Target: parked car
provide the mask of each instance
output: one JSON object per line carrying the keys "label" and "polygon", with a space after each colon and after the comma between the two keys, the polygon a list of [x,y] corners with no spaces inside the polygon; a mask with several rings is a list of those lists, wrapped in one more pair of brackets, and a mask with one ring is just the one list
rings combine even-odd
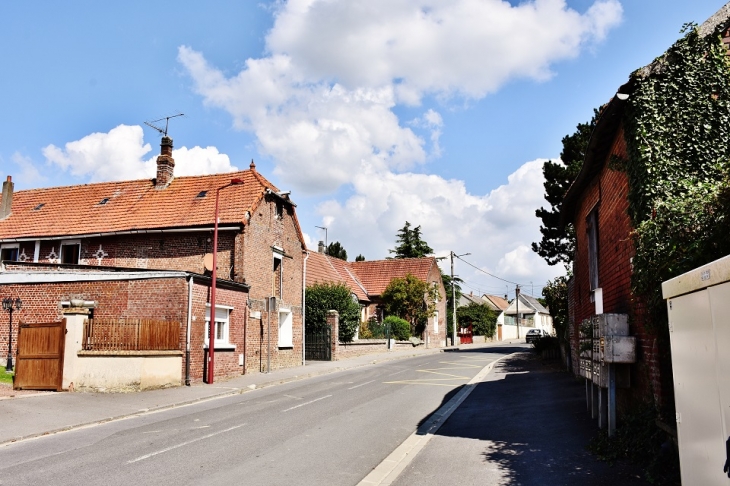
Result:
{"label": "parked car", "polygon": [[548,336],[548,334],[546,331],[539,329],[529,329],[531,330],[527,331],[525,339],[528,344],[533,342],[540,338]]}

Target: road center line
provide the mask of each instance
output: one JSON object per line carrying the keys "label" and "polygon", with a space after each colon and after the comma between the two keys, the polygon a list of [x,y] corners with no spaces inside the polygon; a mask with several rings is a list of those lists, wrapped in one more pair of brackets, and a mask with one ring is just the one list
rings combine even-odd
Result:
{"label": "road center line", "polygon": [[376,380],[372,380],[370,381],[356,385],[352,387],[348,388],[348,390],[350,390],[366,385],[370,383],[372,383]]}
{"label": "road center line", "polygon": [[324,399],[327,398],[334,396],[332,395],[327,395],[305,403],[300,404],[282,411],[283,412],[287,412],[294,409],[311,404]]}
{"label": "road center line", "polygon": [[132,460],[131,460],[126,463],[130,464],[173,450],[202,440],[207,439],[239,428],[247,424],[246,423],[231,427],[227,429],[216,432],[188,441],[154,452],[144,455]]}

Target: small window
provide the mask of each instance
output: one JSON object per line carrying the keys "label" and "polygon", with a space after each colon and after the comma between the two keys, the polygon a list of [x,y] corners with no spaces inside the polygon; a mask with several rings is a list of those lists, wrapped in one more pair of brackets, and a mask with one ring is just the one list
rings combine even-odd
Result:
{"label": "small window", "polygon": [[[230,346],[229,335],[229,315],[231,308],[216,306],[214,334],[214,343],[216,347],[221,346]],[[208,303],[206,310],[206,324],[204,342],[207,347],[209,343],[210,327],[210,307]]]}
{"label": "small window", "polygon": [[597,209],[593,209],[586,219],[586,230],[588,239],[589,275],[590,291],[599,287],[598,260],[598,224]]}
{"label": "small window", "polygon": [[208,191],[206,190],[202,190],[204,191],[200,191],[197,195],[196,198],[202,198],[206,197]]}
{"label": "small window", "polygon": [[76,241],[62,242],[60,249],[60,259],[62,264],[73,264],[75,265],[79,263],[80,255],[80,243],[77,239]]}
{"label": "small window", "polygon": [[41,203],[39,204],[33,208],[33,211],[37,211],[39,210],[45,206],[45,203]]}
{"label": "small window", "polygon": [[0,261],[18,261],[19,255],[19,244],[7,244],[0,247]]}
{"label": "small window", "polygon": [[277,219],[282,219],[283,217],[283,213],[284,209],[282,201],[277,200],[275,203],[275,215]]}
{"label": "small window", "polygon": [[293,348],[293,338],[292,313],[290,309],[280,309],[279,314],[279,322],[278,345],[279,348]]}
{"label": "small window", "polygon": [[282,255],[274,252],[273,259],[272,289],[272,295],[280,299],[282,298],[283,274]]}
{"label": "small window", "polygon": [[104,205],[108,203],[110,199],[111,198],[103,198],[99,203],[99,205]]}
{"label": "small window", "polygon": [[433,325],[434,333],[437,334],[438,334],[439,330],[439,312],[437,311],[435,311],[434,318],[434,327]]}

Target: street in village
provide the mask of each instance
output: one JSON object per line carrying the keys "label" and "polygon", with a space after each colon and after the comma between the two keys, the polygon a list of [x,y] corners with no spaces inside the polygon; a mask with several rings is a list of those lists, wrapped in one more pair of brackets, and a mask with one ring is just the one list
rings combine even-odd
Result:
{"label": "street in village", "polygon": [[542,361],[525,344],[511,344],[463,346],[455,351],[431,350],[401,351],[334,362],[317,362],[298,369],[243,376],[211,386],[203,385],[127,394],[47,393],[0,399],[0,420],[5,425],[0,432],[0,484],[196,484],[204,481],[213,484],[401,484],[645,484],[629,466],[611,466],[592,457],[584,448],[596,428],[586,411],[582,383],[560,370],[557,361]]}

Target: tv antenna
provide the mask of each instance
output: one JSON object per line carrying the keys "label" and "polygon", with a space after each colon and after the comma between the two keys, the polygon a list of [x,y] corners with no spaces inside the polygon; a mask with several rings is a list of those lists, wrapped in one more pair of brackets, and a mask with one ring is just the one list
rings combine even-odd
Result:
{"label": "tv antenna", "polygon": [[[178,114],[169,116],[161,118],[157,120],[154,120],[150,122],[144,121],[145,124],[161,133],[165,137],[167,137],[168,131],[169,119],[177,117],[184,116],[183,112]],[[165,119],[165,128],[163,129],[153,124],[161,121]]]}

